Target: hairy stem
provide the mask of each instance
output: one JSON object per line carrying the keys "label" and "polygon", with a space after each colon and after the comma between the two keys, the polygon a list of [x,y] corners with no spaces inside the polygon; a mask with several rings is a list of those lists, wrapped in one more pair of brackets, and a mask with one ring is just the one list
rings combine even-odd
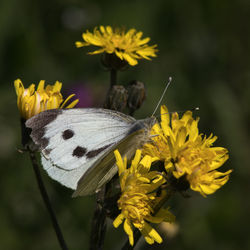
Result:
{"label": "hairy stem", "polygon": [[110,90],[112,87],[113,86],[117,84],[117,70],[112,68],[110,71]]}
{"label": "hairy stem", "polygon": [[58,241],[62,250],[68,250],[68,248],[66,244],[62,233],[58,223],[54,212],[51,205],[47,192],[45,187],[39,170],[39,166],[37,162],[37,159],[34,152],[30,150],[28,151],[29,153],[30,159],[32,163],[33,168],[37,182],[39,189],[40,193],[50,216],[52,224],[57,236]]}
{"label": "hairy stem", "polygon": [[[104,206],[105,201],[106,193],[109,188],[109,184],[105,184],[101,189],[96,195],[96,204],[94,214],[92,220],[91,230],[90,243],[90,250],[94,250],[98,249],[99,250],[103,249],[104,242],[106,231],[106,219],[107,215]],[[117,81],[117,70],[112,68],[110,70],[110,84],[108,92],[106,98],[106,103],[104,103],[104,107],[108,106],[108,97],[109,93],[114,85],[116,85]]]}
{"label": "hairy stem", "polygon": [[97,194],[97,198],[96,205],[92,221],[91,235],[90,238],[90,250],[94,250],[98,249],[99,250],[103,249],[105,235],[106,233],[106,213],[104,207],[103,209],[103,205],[105,197],[106,189],[105,184]]}

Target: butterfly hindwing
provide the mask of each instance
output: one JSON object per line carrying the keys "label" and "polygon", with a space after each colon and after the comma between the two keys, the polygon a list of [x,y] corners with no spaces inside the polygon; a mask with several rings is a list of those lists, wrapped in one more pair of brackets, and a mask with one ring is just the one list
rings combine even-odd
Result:
{"label": "butterfly hindwing", "polygon": [[126,156],[129,160],[134,153],[136,147],[139,147],[144,138],[145,132],[144,127],[140,127],[140,129],[138,129],[136,122],[131,129],[136,131],[131,131],[131,134],[129,134],[117,144],[111,147],[109,151],[104,154],[102,158],[101,158],[91,167],[87,170],[78,182],[77,188],[72,197],[78,196],[82,196],[93,193],[101,188],[101,186],[108,182],[114,175],[118,170],[115,164],[114,149],[118,149],[120,153],[123,157]]}
{"label": "butterfly hindwing", "polygon": [[45,158],[42,154],[41,156],[41,162],[43,166],[43,167],[47,172],[50,177],[55,180],[59,182],[63,185],[68,187],[72,189],[76,189],[77,183],[79,179],[85,171],[86,168],[94,162],[89,162],[88,164],[77,168],[72,170],[67,171],[54,164],[51,159],[47,158]]}

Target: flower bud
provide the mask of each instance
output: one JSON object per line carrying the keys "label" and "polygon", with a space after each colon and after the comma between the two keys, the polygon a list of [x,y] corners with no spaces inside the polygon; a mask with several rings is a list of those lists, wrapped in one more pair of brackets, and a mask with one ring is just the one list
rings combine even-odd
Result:
{"label": "flower bud", "polygon": [[130,113],[133,114],[135,110],[139,109],[144,101],[146,96],[145,87],[143,83],[139,81],[135,80],[131,82],[127,88],[128,92],[128,98],[127,105],[130,110]]}
{"label": "flower bud", "polygon": [[114,85],[110,90],[107,96],[106,101],[104,105],[105,108],[114,110],[119,111],[123,111],[127,104],[128,95],[127,90],[121,85]]}

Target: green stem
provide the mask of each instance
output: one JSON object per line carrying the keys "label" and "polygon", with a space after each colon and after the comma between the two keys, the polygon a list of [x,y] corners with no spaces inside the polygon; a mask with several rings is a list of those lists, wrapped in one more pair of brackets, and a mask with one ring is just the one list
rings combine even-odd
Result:
{"label": "green stem", "polygon": [[112,68],[110,71],[110,90],[112,87],[113,86],[117,84],[117,70]]}
{"label": "green stem", "polygon": [[91,235],[90,238],[90,250],[94,250],[98,249],[99,250],[103,249],[104,242],[106,231],[106,213],[104,208],[103,207],[106,191],[106,185],[104,185],[100,191],[96,194],[96,205],[95,210],[92,221]]}
{"label": "green stem", "polygon": [[47,192],[45,187],[39,170],[39,166],[34,152],[30,150],[29,149],[29,154],[32,164],[35,175],[39,189],[41,195],[49,214],[51,219],[52,224],[57,236],[58,241],[62,250],[68,250],[68,248],[65,242],[63,235],[61,231],[54,212],[51,205]]}

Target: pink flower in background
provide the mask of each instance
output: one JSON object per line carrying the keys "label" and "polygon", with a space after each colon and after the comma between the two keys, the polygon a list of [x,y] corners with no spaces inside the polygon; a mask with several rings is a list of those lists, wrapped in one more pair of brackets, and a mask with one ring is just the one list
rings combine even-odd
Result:
{"label": "pink flower in background", "polygon": [[86,84],[82,82],[74,82],[76,83],[72,83],[70,89],[66,90],[66,94],[73,93],[74,93],[79,100],[79,101],[75,107],[76,108],[92,107],[93,105],[93,93],[91,88]]}

